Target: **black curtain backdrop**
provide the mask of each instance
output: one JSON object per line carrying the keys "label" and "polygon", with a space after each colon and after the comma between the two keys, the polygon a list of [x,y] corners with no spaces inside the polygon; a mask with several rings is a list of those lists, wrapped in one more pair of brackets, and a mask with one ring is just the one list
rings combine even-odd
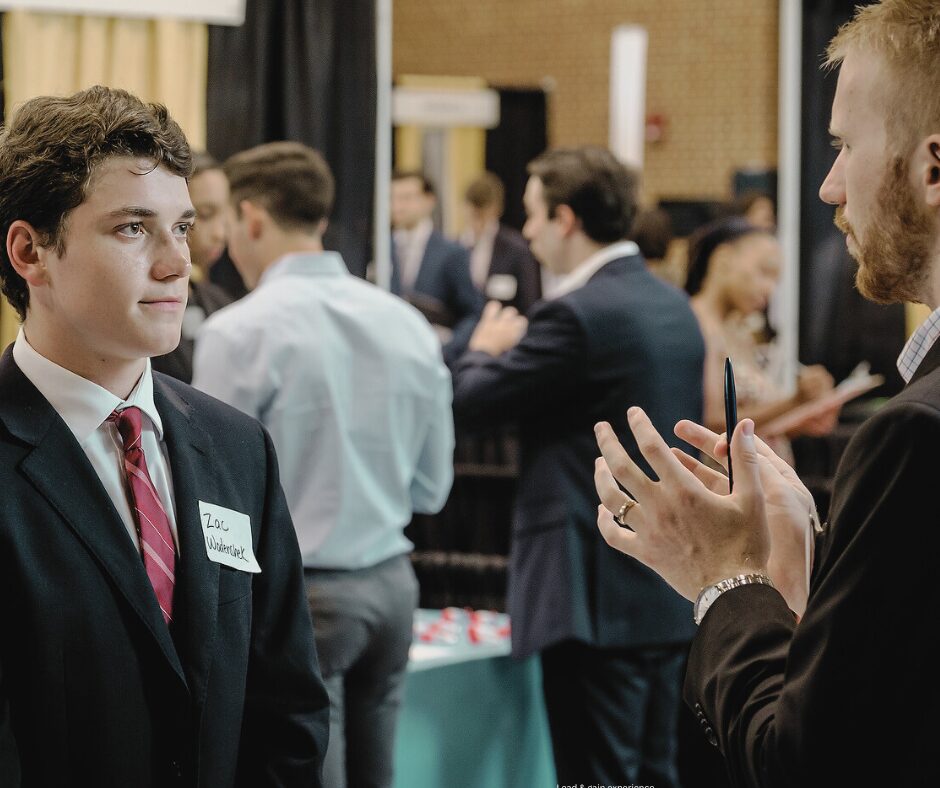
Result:
{"label": "black curtain backdrop", "polygon": [[375,0],[247,0],[245,25],[238,27],[210,26],[207,91],[207,149],[222,161],[233,153],[268,141],[296,140],[318,149],[328,160],[336,179],[338,194],[324,245],[341,252],[352,273],[362,276],[371,257],[376,115]]}
{"label": "black curtain backdrop", "polygon": [[843,235],[833,225],[835,209],[819,200],[818,191],[836,156],[827,132],[838,72],[820,70],[826,47],[840,26],[851,18],[856,4],[867,5],[872,3],[855,0],[805,0],[804,5],[803,50],[802,137],[800,324],[800,359],[806,363],[822,363],[838,380],[847,375],[861,359],[869,361],[873,372],[884,375],[887,383],[872,394],[887,396],[898,392],[904,386],[894,363],[905,342],[905,309],[900,303],[887,306],[875,304],[863,298],[854,286],[855,263],[848,254]]}
{"label": "black curtain backdrop", "polygon": [[834,208],[819,200],[818,191],[836,157],[836,152],[831,146],[828,130],[838,71],[823,71],[821,67],[827,45],[840,26],[852,17],[855,6],[872,4],[863,0],[803,0],[803,15],[801,169],[800,308],[800,359],[816,355],[815,350],[809,346],[813,335],[812,317],[823,306],[819,301],[826,295],[814,289],[813,284],[819,278],[812,275],[812,265],[820,250],[837,231],[833,226]]}
{"label": "black curtain backdrop", "polygon": [[498,89],[500,96],[500,124],[486,133],[486,169],[498,175],[505,184],[505,212],[503,218],[504,223],[521,231],[525,219],[522,200],[528,176],[526,172],[526,165],[547,148],[547,109],[546,94],[540,89],[508,89]]}

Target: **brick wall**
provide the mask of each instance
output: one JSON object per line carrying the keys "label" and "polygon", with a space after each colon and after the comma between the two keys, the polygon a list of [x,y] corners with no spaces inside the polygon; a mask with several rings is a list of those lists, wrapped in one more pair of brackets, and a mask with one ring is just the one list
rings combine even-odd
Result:
{"label": "brick wall", "polygon": [[641,24],[649,30],[647,112],[663,114],[669,123],[664,141],[647,145],[644,177],[646,197],[728,197],[732,172],[740,166],[775,166],[777,158],[777,104],[778,0],[394,0],[394,74],[468,75],[484,77],[491,85],[525,87],[553,85],[549,101],[549,134],[552,144],[607,143],[608,127],[609,55],[612,28],[625,23]]}

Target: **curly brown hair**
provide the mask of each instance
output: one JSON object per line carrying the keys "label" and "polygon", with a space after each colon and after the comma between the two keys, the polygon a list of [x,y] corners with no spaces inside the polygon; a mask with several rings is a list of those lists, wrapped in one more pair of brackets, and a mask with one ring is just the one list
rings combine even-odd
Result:
{"label": "curly brown hair", "polygon": [[11,224],[18,220],[26,221],[37,231],[42,246],[55,248],[60,255],[65,251],[66,226],[69,213],[84,201],[97,170],[103,161],[113,156],[131,156],[148,159],[154,167],[163,166],[174,174],[188,178],[192,171],[192,155],[184,134],[163,105],[144,102],[124,90],[95,86],[66,97],[41,96],[28,101],[18,108],[0,135],[0,231],[4,240],[0,247],[0,289],[23,320],[29,305],[28,286],[12,267],[5,243]]}

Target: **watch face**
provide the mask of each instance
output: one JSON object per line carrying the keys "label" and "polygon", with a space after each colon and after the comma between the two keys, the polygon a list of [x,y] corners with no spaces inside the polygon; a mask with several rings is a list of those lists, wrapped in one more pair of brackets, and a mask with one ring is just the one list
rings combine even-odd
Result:
{"label": "watch face", "polygon": [[721,594],[721,589],[717,586],[711,586],[701,593],[696,601],[694,608],[694,619],[696,624],[700,624],[706,612],[717,597]]}

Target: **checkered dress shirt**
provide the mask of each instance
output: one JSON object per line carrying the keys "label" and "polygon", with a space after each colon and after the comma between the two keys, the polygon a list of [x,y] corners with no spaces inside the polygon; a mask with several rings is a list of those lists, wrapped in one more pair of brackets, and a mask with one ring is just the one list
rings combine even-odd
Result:
{"label": "checkered dress shirt", "polygon": [[936,308],[924,322],[912,335],[906,344],[897,361],[898,370],[905,382],[910,382],[916,370],[940,335],[940,308]]}

